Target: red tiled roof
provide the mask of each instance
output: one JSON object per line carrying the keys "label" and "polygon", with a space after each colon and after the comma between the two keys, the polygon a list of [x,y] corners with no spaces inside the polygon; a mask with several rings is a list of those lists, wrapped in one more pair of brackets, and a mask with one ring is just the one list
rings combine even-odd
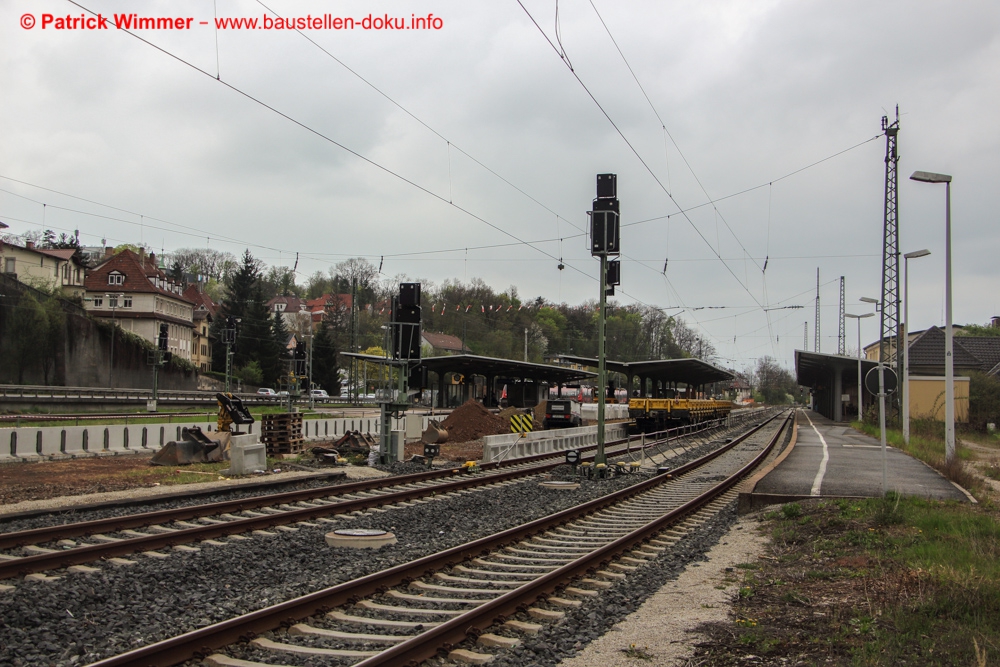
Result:
{"label": "red tiled roof", "polygon": [[267,302],[268,309],[274,312],[274,305],[280,303],[284,303],[286,307],[283,312],[288,313],[293,313],[301,310],[302,301],[300,298],[293,296],[275,296]]}
{"label": "red tiled roof", "polygon": [[63,261],[68,261],[72,260],[75,253],[76,253],[76,249],[46,249],[37,247],[33,249],[39,253],[56,258]]}
{"label": "red tiled roof", "polygon": [[305,301],[308,310],[315,312],[323,311],[328,306],[338,305],[349,310],[352,306],[352,295],[348,294],[339,294],[335,295],[329,294],[325,294],[314,299],[310,299]]}
{"label": "red tiled roof", "polygon": [[199,290],[197,285],[193,284],[187,287],[184,291],[183,296],[187,299],[195,304],[196,312],[199,307],[204,306],[204,309],[214,318],[217,314],[219,305],[214,302],[209,295]]}
{"label": "red tiled roof", "polygon": [[[141,257],[132,251],[126,249],[110,257],[88,273],[85,282],[85,290],[94,292],[117,291],[125,292],[154,293],[165,295],[181,301],[192,303],[189,298],[163,287],[158,287],[149,280],[159,278],[162,284],[170,285],[165,273],[157,267],[153,257]],[[120,285],[108,285],[108,275],[116,271],[124,275],[124,283]]]}
{"label": "red tiled roof", "polygon": [[464,348],[461,339],[455,336],[441,333],[431,333],[426,331],[422,333],[423,338],[434,348],[449,351],[455,351],[460,352],[465,351],[469,348]]}

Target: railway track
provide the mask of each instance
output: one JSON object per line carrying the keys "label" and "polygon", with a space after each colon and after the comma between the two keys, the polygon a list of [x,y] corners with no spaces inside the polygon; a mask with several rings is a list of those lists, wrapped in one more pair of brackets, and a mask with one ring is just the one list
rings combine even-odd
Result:
{"label": "railway track", "polygon": [[[44,573],[65,568],[88,573],[93,562],[104,561],[121,566],[131,565],[133,555],[158,559],[167,558],[167,550],[196,551],[200,545],[221,546],[220,538],[239,539],[252,534],[272,535],[272,531],[296,531],[296,524],[312,527],[318,523],[332,522],[332,516],[358,514],[376,508],[404,508],[416,503],[449,498],[454,494],[530,480],[562,464],[563,453],[484,465],[483,473],[466,475],[456,468],[281,493],[74,523],[0,534],[0,580],[21,577],[50,580]],[[662,439],[642,437],[640,441],[647,451],[661,451],[664,442],[674,443],[708,433],[714,429],[706,428],[685,434],[667,432]],[[637,451],[635,443],[626,439],[608,444],[608,455],[614,456]]]}
{"label": "railway track", "polygon": [[655,560],[668,556],[673,545],[736,498],[734,486],[767,458],[791,421],[776,416],[705,456],[611,494],[501,532],[291,600],[94,663],[92,667],[172,666],[195,658],[219,667],[256,667],[260,665],[415,665],[441,654],[445,663],[483,664],[491,659],[491,651],[512,648],[521,640],[599,596]]}

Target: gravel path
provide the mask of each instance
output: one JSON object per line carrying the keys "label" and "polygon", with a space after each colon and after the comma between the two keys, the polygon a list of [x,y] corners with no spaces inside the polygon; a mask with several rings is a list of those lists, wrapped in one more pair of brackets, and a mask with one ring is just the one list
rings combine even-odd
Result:
{"label": "gravel path", "polygon": [[560,667],[634,667],[638,665],[684,665],[700,636],[691,633],[699,624],[713,621],[726,622],[731,608],[730,601],[736,593],[742,576],[736,565],[755,562],[764,551],[766,540],[758,531],[756,519],[744,517],[737,521],[705,555],[706,562],[694,563],[675,580],[666,584],[642,604],[638,610],[613,626],[608,633],[593,641],[579,655],[559,662]]}

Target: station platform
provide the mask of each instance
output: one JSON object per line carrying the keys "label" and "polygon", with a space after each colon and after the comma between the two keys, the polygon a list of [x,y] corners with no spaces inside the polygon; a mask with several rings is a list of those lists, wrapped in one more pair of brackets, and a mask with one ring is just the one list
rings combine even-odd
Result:
{"label": "station platform", "polygon": [[[810,410],[798,410],[796,433],[790,445],[775,462],[773,469],[766,470],[748,482],[740,492],[740,511],[751,511],[767,505],[811,498],[872,498],[881,496],[882,468],[881,446],[879,440],[865,435],[842,423],[834,422]],[[887,475],[887,489],[903,495],[940,500],[976,502],[970,494],[922,462],[888,445],[886,451]]]}

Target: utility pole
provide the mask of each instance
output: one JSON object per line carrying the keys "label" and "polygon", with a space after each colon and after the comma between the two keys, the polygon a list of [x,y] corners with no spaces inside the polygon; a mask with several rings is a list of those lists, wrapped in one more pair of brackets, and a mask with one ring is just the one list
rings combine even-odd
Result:
{"label": "utility pole", "polygon": [[[887,116],[882,116],[882,129],[886,135],[884,216],[880,340],[880,358],[881,362],[896,370],[897,377],[902,377],[901,356],[898,352],[901,346],[900,333],[899,255],[897,166],[899,158],[898,153],[899,110],[897,104],[895,121],[890,124]],[[893,397],[891,408],[895,407],[897,398]]]}
{"label": "utility pole", "polygon": [[821,347],[820,294],[820,272],[817,266],[816,279],[816,288],[814,326],[814,350],[817,354],[821,352]]}
{"label": "utility pole", "polygon": [[[358,328],[356,304],[357,282],[356,276],[353,276],[351,283],[351,351],[357,354],[358,350]],[[349,392],[351,395],[351,402],[355,404],[358,400],[358,362],[356,358],[352,357],[349,378]]]}
{"label": "utility pole", "polygon": [[315,385],[313,379],[313,341],[314,335],[310,334],[307,339],[308,340],[307,355],[307,373],[309,381],[309,406],[310,410],[314,410],[315,404],[312,388],[313,389]]}
{"label": "utility pole", "polygon": [[524,361],[527,362],[528,360],[528,329],[524,327]]}
{"label": "utility pole", "polygon": [[809,351],[808,340],[808,324],[807,320],[804,324],[803,350],[804,351]]}
{"label": "utility pole", "polygon": [[[593,207],[591,213],[591,254],[600,258],[599,282],[598,369],[597,408],[598,426],[595,465],[606,466],[607,460],[605,453],[605,407],[607,382],[606,361],[606,319],[607,297],[609,292],[608,277],[608,255],[620,256],[620,205],[617,195],[617,178],[615,174],[597,174],[597,196],[593,201]],[[618,284],[618,276],[612,283]]]}
{"label": "utility pole", "polygon": [[839,318],[838,349],[838,354],[842,356],[846,355],[846,340],[845,317],[845,276],[840,276],[840,295]]}

